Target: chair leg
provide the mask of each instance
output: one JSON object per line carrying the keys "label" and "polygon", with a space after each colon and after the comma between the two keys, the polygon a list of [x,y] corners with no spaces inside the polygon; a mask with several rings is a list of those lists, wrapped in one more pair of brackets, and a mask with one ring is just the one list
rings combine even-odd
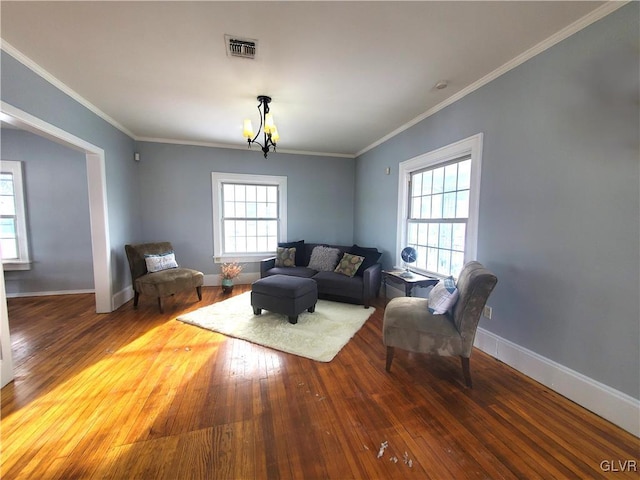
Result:
{"label": "chair leg", "polygon": [[386,363],[386,371],[389,372],[391,367],[392,362],[394,355],[394,347],[387,346]]}
{"label": "chair leg", "polygon": [[464,357],[460,356],[461,359],[463,374],[465,381],[466,385],[468,388],[472,388],[472,384],[470,372],[470,360],[468,357]]}
{"label": "chair leg", "polygon": [[138,293],[140,292],[135,291],[134,294],[134,302],[133,304],[134,308],[137,308],[140,294]]}
{"label": "chair leg", "polygon": [[196,286],[197,297],[198,295],[198,300],[201,301],[202,299],[202,288],[203,287],[199,286],[197,288]]}
{"label": "chair leg", "polygon": [[163,304],[163,302],[162,297],[158,297],[158,304],[160,312],[160,313],[164,313]]}

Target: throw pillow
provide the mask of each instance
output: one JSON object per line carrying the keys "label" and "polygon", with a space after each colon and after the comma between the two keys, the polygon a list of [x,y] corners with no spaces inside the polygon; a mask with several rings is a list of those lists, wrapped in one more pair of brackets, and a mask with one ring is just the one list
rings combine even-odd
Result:
{"label": "throw pillow", "polygon": [[364,257],[364,260],[358,269],[355,275],[363,276],[363,272],[368,268],[377,263],[382,254],[383,253],[378,252],[376,248],[368,248],[360,247],[355,244],[349,249],[348,253],[355,255]]}
{"label": "throw pillow", "polygon": [[151,273],[159,272],[160,271],[179,267],[175,259],[175,255],[173,251],[160,254],[155,255],[153,254],[145,254],[145,260],[147,271]]}
{"label": "throw pillow", "polygon": [[353,277],[358,269],[364,261],[364,257],[360,256],[353,255],[349,253],[344,253],[343,257],[334,271],[345,275],[349,277]]}
{"label": "throw pillow", "polygon": [[308,267],[317,271],[333,271],[337,265],[341,251],[336,248],[321,246],[314,247]]}
{"label": "throw pillow", "polygon": [[288,248],[278,247],[277,250],[275,263],[275,267],[294,267],[296,263],[295,261],[296,253],[296,248]]}
{"label": "throw pillow", "polygon": [[443,314],[452,309],[458,299],[459,293],[454,281],[453,277],[448,277],[439,281],[431,290],[428,297],[428,309],[431,314]]}
{"label": "throw pillow", "polygon": [[306,266],[305,251],[304,240],[293,242],[287,242],[279,243],[277,247],[290,248],[296,248],[295,263],[296,266]]}

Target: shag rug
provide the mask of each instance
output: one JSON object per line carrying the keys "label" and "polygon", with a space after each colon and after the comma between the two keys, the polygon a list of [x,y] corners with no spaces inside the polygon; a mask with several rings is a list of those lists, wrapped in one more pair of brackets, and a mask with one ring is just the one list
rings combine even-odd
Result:
{"label": "shag rug", "polygon": [[289,324],[287,316],[263,310],[261,315],[254,315],[250,300],[250,291],[181,316],[177,320],[254,343],[321,362],[330,362],[365,323],[375,310],[372,306],[368,310],[362,306],[322,300],[318,300],[314,313],[305,312],[299,315],[297,324]]}

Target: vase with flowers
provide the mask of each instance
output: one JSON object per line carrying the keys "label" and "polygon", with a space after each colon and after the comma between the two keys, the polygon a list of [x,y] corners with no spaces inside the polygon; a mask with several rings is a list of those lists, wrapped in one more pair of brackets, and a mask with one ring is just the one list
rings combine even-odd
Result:
{"label": "vase with flowers", "polygon": [[242,271],[243,267],[236,262],[231,262],[229,263],[223,263],[221,267],[221,271],[220,275],[222,280],[221,281],[222,289],[223,293],[231,293],[233,289],[234,284],[233,279],[239,276]]}

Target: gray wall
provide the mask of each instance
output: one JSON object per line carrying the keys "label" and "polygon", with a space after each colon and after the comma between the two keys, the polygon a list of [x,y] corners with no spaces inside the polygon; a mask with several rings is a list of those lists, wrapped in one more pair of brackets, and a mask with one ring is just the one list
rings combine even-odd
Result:
{"label": "gray wall", "polygon": [[[351,245],[353,241],[353,223],[355,164],[354,159],[272,153],[266,160],[258,150],[252,151],[142,142],[138,142],[137,148],[141,156],[139,164],[141,209],[144,214],[141,222],[144,241],[172,241],[180,264],[201,270],[206,274],[219,273],[219,267],[213,265],[212,172],[263,174],[287,176],[288,212],[288,239],[323,243]],[[257,265],[246,265],[246,272],[258,271]]]}
{"label": "gray wall", "polygon": [[0,67],[1,79],[1,97],[3,101],[105,150],[107,202],[112,264],[112,286],[114,295],[131,283],[130,276],[124,252],[124,244],[141,239],[140,221],[141,217],[138,196],[138,171],[133,161],[134,141],[126,135],[52,85],[2,50]]}
{"label": "gray wall", "polygon": [[1,146],[2,160],[23,160],[23,178],[27,215],[28,234],[30,242],[31,271],[5,271],[6,294],[18,294],[90,289],[94,287],[86,164],[85,155],[31,133],[14,129],[1,129]]}
{"label": "gray wall", "polygon": [[[563,365],[639,399],[639,318],[639,245],[640,191],[639,105],[638,2],[633,2],[562,42],[357,159],[355,223],[356,242],[376,245],[387,252],[382,260],[390,267],[396,247],[397,175],[398,163],[483,131],[484,141],[478,248],[478,258],[497,274],[499,282],[489,302],[493,308],[493,320],[482,319],[481,327]],[[391,166],[394,176],[384,176],[384,167]]]}

